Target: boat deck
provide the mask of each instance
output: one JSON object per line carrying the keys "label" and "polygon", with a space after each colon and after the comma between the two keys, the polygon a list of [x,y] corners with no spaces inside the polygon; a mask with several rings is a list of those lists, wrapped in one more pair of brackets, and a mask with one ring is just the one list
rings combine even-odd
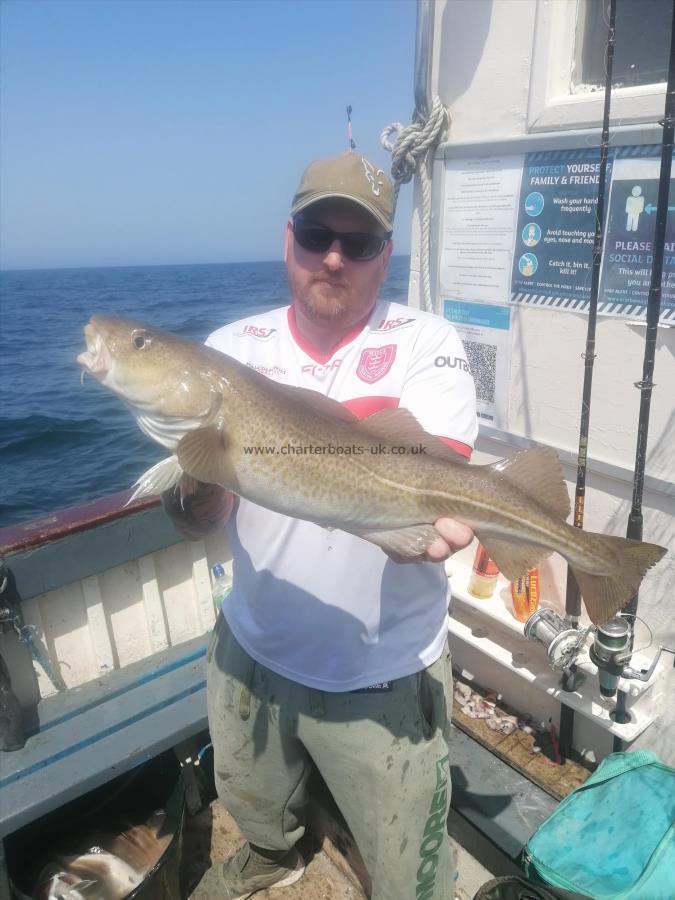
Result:
{"label": "boat deck", "polygon": [[[188,893],[211,863],[224,860],[235,853],[243,841],[236,824],[218,801],[214,801],[194,816],[186,815],[184,830],[181,875],[181,896],[188,898]],[[300,848],[307,862],[306,875],[292,887],[261,892],[255,896],[262,900],[287,897],[302,900],[362,900],[367,896],[354,875],[350,875],[347,868],[338,864],[332,853],[322,850],[311,835],[305,835]],[[518,871],[510,859],[494,848],[456,813],[452,813],[450,819],[450,840],[457,849],[458,875],[456,886],[456,900],[471,900],[480,886],[495,876]]]}

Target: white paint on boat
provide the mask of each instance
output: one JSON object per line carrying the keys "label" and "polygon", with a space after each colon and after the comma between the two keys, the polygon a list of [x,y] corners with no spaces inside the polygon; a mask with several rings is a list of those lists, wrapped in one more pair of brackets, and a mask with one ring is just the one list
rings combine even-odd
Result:
{"label": "white paint on boat", "polygon": [[[586,91],[574,86],[573,72],[578,4],[523,0],[477,3],[473,0],[435,0],[428,93],[439,97],[450,112],[451,124],[444,143],[437,148],[432,173],[432,288],[436,312],[443,315],[439,257],[443,242],[443,189],[447,160],[490,158],[498,161],[538,150],[599,147],[602,120],[603,90]],[[490,463],[531,444],[543,444],[559,450],[570,494],[574,496],[587,322],[587,314],[510,304],[512,337],[507,429],[481,428],[473,461]],[[631,504],[640,393],[633,384],[641,378],[645,332],[644,321],[598,316],[584,521],[587,530],[624,535]],[[653,642],[634,663],[648,665],[659,644],[675,647],[675,393],[675,328],[662,326],[658,333],[643,507],[645,538],[671,550],[642,584],[638,611],[653,633]],[[534,648],[504,625],[504,603],[492,601],[470,607],[471,623],[487,629],[492,641],[474,638],[460,579],[451,632],[455,664],[483,686],[498,689],[515,708],[558,722],[561,700],[571,699],[551,689],[548,669],[539,665],[528,679],[513,664],[507,646],[534,658]],[[627,731],[627,748],[649,747],[671,764],[675,764],[675,707],[665,699],[675,693],[675,672],[671,656],[664,655],[649,685],[630,681],[629,704],[636,718]],[[657,123],[664,113],[664,84],[614,89],[612,100],[612,140],[614,144],[661,144],[662,130]],[[575,721],[575,746],[600,758],[612,750],[606,710],[588,698]],[[415,180],[409,304],[421,307],[420,277],[422,208],[420,182]],[[566,563],[556,556],[542,570],[543,603],[564,613]],[[638,623],[636,648],[649,644],[649,631]],[[586,692],[590,692],[596,676],[588,674]]]}
{"label": "white paint on boat", "polygon": [[[179,543],[23,601],[22,606],[25,621],[48,656],[54,670],[60,673],[68,689],[74,688],[210,631],[215,622],[216,612],[211,594],[210,566],[221,562],[231,571],[230,553],[223,533],[206,541]],[[28,653],[12,631],[0,636],[0,652],[5,655],[13,672],[20,669],[11,661]],[[12,687],[23,707],[31,707],[36,701],[30,678],[14,677]],[[57,690],[38,662],[32,667],[41,698],[52,696]]]}

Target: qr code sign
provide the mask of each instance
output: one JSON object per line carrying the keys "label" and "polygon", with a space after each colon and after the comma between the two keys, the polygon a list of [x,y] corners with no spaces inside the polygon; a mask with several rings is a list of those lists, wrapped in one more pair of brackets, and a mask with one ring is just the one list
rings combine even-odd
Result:
{"label": "qr code sign", "polygon": [[493,403],[495,398],[495,382],[497,349],[496,345],[468,341],[464,341],[464,347],[471,372],[475,383],[477,400]]}

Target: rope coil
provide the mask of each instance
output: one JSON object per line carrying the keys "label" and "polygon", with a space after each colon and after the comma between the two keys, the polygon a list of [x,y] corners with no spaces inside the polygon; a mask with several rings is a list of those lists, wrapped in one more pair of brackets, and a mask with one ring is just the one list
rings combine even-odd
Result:
{"label": "rope coil", "polygon": [[[429,172],[434,150],[449,125],[450,115],[438,97],[434,97],[429,113],[415,109],[413,116],[413,122],[406,127],[399,123],[393,123],[383,129],[380,138],[381,145],[392,154],[391,174],[394,181],[394,204],[396,205],[400,186],[410,181],[415,173],[419,173],[422,191],[421,250],[421,266],[423,297],[423,308],[428,311],[433,312],[430,277],[430,229],[431,207],[431,180]],[[394,134],[398,135],[393,143],[388,139]]]}

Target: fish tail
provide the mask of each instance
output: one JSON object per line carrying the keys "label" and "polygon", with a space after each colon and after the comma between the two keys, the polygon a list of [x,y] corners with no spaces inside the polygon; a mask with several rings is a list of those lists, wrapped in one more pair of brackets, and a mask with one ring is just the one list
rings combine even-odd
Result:
{"label": "fish tail", "polygon": [[647,570],[662,558],[667,549],[657,545],[616,536],[595,534],[595,538],[603,543],[609,555],[617,561],[614,571],[608,575],[593,574],[571,565],[572,572],[577,582],[586,608],[593,623],[597,625],[603,624],[621,609],[637,594],[639,586]]}

